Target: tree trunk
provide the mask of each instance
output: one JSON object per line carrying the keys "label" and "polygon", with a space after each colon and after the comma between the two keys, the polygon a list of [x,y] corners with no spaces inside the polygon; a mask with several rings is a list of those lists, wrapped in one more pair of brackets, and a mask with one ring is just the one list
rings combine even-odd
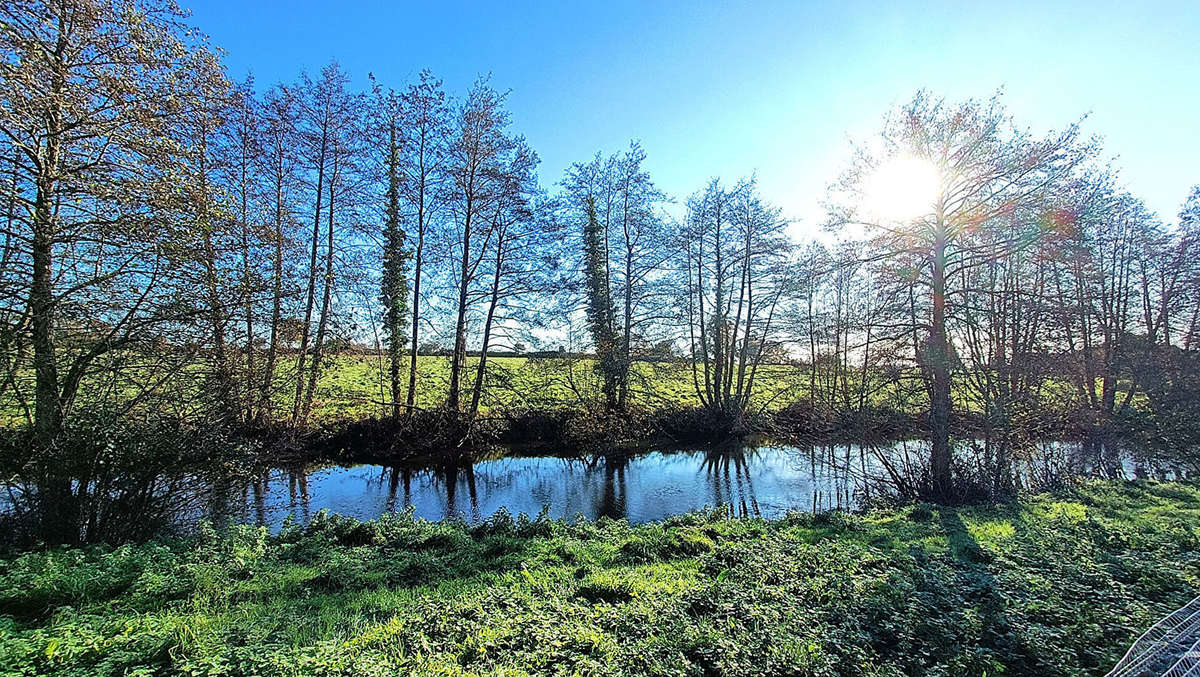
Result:
{"label": "tree trunk", "polygon": [[321,195],[324,183],[325,159],[328,141],[328,116],[322,123],[322,133],[317,162],[318,173],[316,182],[314,216],[310,254],[310,266],[307,289],[304,321],[301,330],[301,338],[297,361],[296,386],[293,408],[292,426],[299,425],[303,408],[305,366],[308,348],[311,321],[315,302],[316,280],[318,268],[318,256],[320,236],[320,222],[322,202]]}
{"label": "tree trunk", "polygon": [[272,288],[272,312],[270,328],[270,336],[262,385],[260,393],[260,405],[257,419],[262,420],[264,414],[271,411],[272,386],[278,353],[278,334],[282,316],[283,264],[283,248],[284,244],[283,229],[284,218],[283,191],[284,172],[282,156],[280,156],[276,169],[276,186],[275,207],[273,277]]}
{"label": "tree trunk", "polygon": [[61,430],[63,414],[59,391],[55,345],[53,331],[55,309],[53,285],[53,249],[55,234],[55,209],[58,171],[62,147],[62,104],[66,81],[65,55],[67,44],[67,28],[64,13],[60,13],[57,27],[58,35],[52,63],[51,90],[55,95],[51,100],[46,122],[46,141],[37,175],[31,247],[33,269],[29,297],[35,376],[35,434],[39,445],[49,445]]}
{"label": "tree trunk", "polygon": [[504,235],[503,226],[498,231],[496,259],[489,306],[485,322],[482,340],[480,357],[469,412],[469,419],[474,419],[477,414],[486,373],[486,366],[491,332],[496,308],[498,304],[503,262]]}
{"label": "tree trunk", "polygon": [[931,476],[933,484],[933,496],[939,500],[947,500],[952,496],[951,455],[949,432],[949,419],[951,411],[950,374],[950,348],[946,328],[945,276],[946,268],[947,228],[939,205],[932,261],[932,296],[933,306],[931,330],[927,354],[927,368],[929,372],[931,455]]}
{"label": "tree trunk", "polygon": [[334,259],[335,193],[339,172],[339,150],[335,141],[332,172],[329,184],[329,202],[327,210],[327,245],[322,303],[314,346],[312,362],[308,385],[304,401],[302,417],[306,422],[311,413],[312,405],[320,373],[325,339],[331,308]]}
{"label": "tree trunk", "polygon": [[245,410],[243,414],[243,421],[248,422],[255,418],[255,407],[252,386],[255,370],[254,347],[255,335],[253,321],[253,302],[249,213],[248,200],[248,186],[249,176],[245,145],[249,142],[245,137],[249,130],[243,129],[243,150],[240,167],[240,188],[242,263],[244,306],[244,318],[246,374],[243,380],[245,385]]}
{"label": "tree trunk", "polygon": [[454,350],[452,356],[451,371],[447,407],[451,412],[458,412],[460,405],[460,387],[462,371],[465,367],[466,353],[466,315],[469,285],[471,232],[473,209],[473,194],[468,194],[467,198],[462,247],[460,284],[458,292]]}
{"label": "tree trunk", "polygon": [[423,262],[423,250],[425,235],[425,188],[424,167],[422,158],[421,170],[421,185],[419,189],[418,208],[418,240],[415,254],[414,267],[414,281],[412,299],[411,348],[410,355],[408,386],[406,400],[410,413],[415,404],[419,340],[421,278]]}

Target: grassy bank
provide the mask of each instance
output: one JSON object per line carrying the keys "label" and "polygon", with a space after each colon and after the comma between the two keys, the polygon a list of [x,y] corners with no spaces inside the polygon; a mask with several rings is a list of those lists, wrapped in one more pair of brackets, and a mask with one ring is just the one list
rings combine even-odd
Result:
{"label": "grassy bank", "polygon": [[368,524],[332,518],[272,538],[252,527],[180,543],[26,553],[0,563],[0,670],[7,674],[647,674],[1046,675],[1103,674],[1144,626],[1192,597],[1200,584],[1200,492],[1193,485],[1099,483],[1062,495],[1035,496],[1016,506],[939,509],[924,506],[864,515],[801,515],[774,522],[725,519],[717,514],[695,514],[652,525],[513,520],[501,515],[481,527],[426,523],[399,516]]}

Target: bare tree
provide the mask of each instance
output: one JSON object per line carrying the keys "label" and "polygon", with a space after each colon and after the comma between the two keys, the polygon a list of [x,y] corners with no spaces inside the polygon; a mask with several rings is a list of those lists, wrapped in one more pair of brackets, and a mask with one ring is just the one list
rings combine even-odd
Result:
{"label": "bare tree", "polygon": [[[26,311],[35,373],[34,417],[38,439],[46,444],[57,435],[83,381],[98,358],[148,338],[154,326],[177,316],[162,294],[168,271],[164,246],[176,233],[173,215],[190,209],[170,187],[181,158],[178,126],[186,114],[205,106],[208,99],[226,86],[214,56],[202,45],[190,40],[180,12],[172,3],[150,1],[129,7],[100,2],[7,2],[0,11],[0,88],[0,130],[18,158],[12,168],[17,188],[9,194],[15,240],[29,264]],[[93,301],[91,323],[69,315],[71,305]]]}
{"label": "bare tree", "polygon": [[490,267],[491,281],[483,299],[487,305],[483,324],[480,353],[468,414],[469,419],[476,418],[484,389],[489,350],[498,313],[507,310],[501,304],[511,304],[516,296],[535,290],[537,255],[540,244],[536,236],[542,224],[537,222],[531,202],[537,191],[535,171],[538,160],[537,156],[522,139],[516,139],[512,155],[506,161],[491,211],[491,251],[486,266]]}
{"label": "bare tree", "polygon": [[450,198],[454,224],[456,259],[454,273],[456,284],[454,303],[454,341],[446,406],[452,412],[460,412],[462,374],[466,366],[468,335],[468,314],[470,310],[471,292],[494,231],[494,223],[489,217],[503,189],[503,163],[515,147],[514,141],[505,134],[509,116],[503,109],[504,96],[491,87],[486,77],[477,81],[456,113],[452,140],[447,151],[447,169],[450,179]]}
{"label": "bare tree", "polygon": [[296,147],[297,100],[293,89],[280,86],[269,91],[264,99],[262,143],[263,149],[260,159],[260,170],[265,178],[266,203],[270,214],[270,229],[269,240],[271,249],[270,280],[271,309],[269,323],[269,335],[258,402],[257,421],[262,422],[272,416],[275,378],[282,335],[285,307],[285,296],[290,296],[292,285],[289,279],[290,269],[285,264],[288,260],[289,245],[298,226],[297,215],[298,172],[299,158]]}
{"label": "bare tree", "polygon": [[795,286],[784,266],[789,248],[781,235],[785,224],[777,209],[761,201],[753,178],[741,182],[731,191],[715,179],[688,201],[689,217],[680,234],[680,242],[686,253],[686,292],[683,298],[692,356],[693,387],[702,405],[730,421],[735,426],[744,426],[760,363],[779,326],[774,314],[784,293]]}
{"label": "bare tree", "polygon": [[[878,247],[897,254],[916,253],[922,258],[922,283],[928,290],[930,303],[926,340],[917,353],[930,400],[931,465],[932,495],[944,499],[952,496],[950,421],[952,411],[951,375],[958,358],[950,339],[948,320],[954,309],[947,301],[958,293],[954,288],[957,276],[1039,236],[1039,223],[1023,223],[1015,239],[975,243],[966,235],[1015,213],[1025,214],[1047,202],[1048,196],[1088,155],[1089,147],[1079,144],[1077,125],[1039,139],[1014,125],[998,98],[953,104],[921,92],[886,121],[878,150],[860,149],[851,168],[834,187],[835,201],[829,224],[835,228],[857,225],[866,226],[876,237]],[[875,176],[899,157],[913,168],[928,167],[933,174],[932,194],[916,215],[873,212],[869,194]]]}
{"label": "bare tree", "polygon": [[418,357],[420,350],[420,327],[422,319],[422,277],[426,260],[426,247],[431,225],[439,209],[438,197],[442,195],[443,169],[447,143],[449,110],[441,83],[427,70],[423,70],[416,83],[409,86],[402,96],[405,140],[401,146],[402,195],[406,204],[406,221],[411,223],[410,232],[415,232],[415,248],[413,254],[413,278],[411,300],[411,338],[406,403],[411,412],[416,403]]}

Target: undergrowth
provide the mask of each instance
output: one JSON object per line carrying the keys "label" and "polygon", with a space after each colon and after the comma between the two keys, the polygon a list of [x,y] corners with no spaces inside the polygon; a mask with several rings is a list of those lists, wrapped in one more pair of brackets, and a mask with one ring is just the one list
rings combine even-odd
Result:
{"label": "undergrowth", "polygon": [[277,537],[250,526],[219,533],[210,529],[187,541],[29,552],[0,561],[0,671],[5,674],[522,675],[531,674],[728,675],[1102,675],[1146,625],[1193,597],[1200,583],[1200,491],[1188,484],[1110,482],[1088,484],[1069,493],[1032,496],[1015,505],[945,509],[925,505],[868,514],[793,514],[782,520],[726,519],[721,511],[695,513],[640,527],[616,521],[557,521],[498,514],[484,524],[430,523],[402,513],[366,523],[323,514],[307,527],[287,526]]}

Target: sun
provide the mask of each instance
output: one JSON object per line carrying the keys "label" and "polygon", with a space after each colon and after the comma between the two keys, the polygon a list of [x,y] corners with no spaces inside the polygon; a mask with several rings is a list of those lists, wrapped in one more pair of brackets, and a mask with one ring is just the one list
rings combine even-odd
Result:
{"label": "sun", "polygon": [[872,173],[865,184],[863,207],[871,217],[890,221],[906,222],[926,215],[932,212],[940,190],[941,178],[937,168],[927,160],[907,154],[890,157]]}

